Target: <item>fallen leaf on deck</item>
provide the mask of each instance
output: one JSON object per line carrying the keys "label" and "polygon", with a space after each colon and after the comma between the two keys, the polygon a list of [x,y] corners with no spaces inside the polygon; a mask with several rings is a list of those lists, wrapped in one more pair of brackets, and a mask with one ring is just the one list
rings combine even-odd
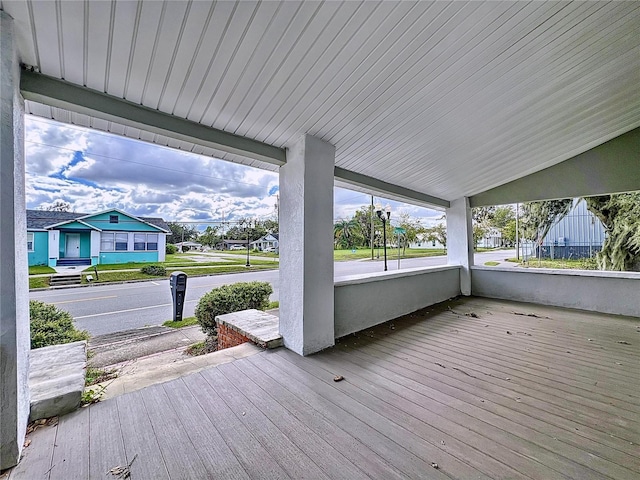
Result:
{"label": "fallen leaf on deck", "polygon": [[431,465],[434,469],[438,469],[439,467],[437,463],[432,462]]}
{"label": "fallen leaf on deck", "polygon": [[618,344],[628,345],[632,345],[629,342],[625,341],[617,341]]}
{"label": "fallen leaf on deck", "polygon": [[338,382],[344,380],[344,377],[340,375],[336,375],[338,376],[335,376],[333,380],[335,381],[333,382]]}

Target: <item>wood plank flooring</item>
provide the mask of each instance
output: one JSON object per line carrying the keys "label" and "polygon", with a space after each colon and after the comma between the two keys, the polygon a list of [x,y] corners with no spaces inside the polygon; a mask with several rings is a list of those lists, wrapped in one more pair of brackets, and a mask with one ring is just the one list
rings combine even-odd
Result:
{"label": "wood plank flooring", "polygon": [[110,479],[109,469],[130,464],[131,479],[406,479],[640,479],[640,320],[557,308],[478,298],[465,298],[441,304],[342,339],[333,349],[305,358],[279,348],[96,404],[64,417],[55,426],[35,431],[21,463],[11,473],[9,479]]}

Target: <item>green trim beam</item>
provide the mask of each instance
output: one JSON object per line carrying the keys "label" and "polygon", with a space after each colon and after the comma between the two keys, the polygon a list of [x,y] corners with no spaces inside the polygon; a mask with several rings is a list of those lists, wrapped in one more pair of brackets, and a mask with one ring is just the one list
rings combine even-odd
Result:
{"label": "green trim beam", "polygon": [[429,207],[450,208],[450,202],[446,200],[389,183],[361,174],[335,166],[334,173],[335,178],[345,183],[377,192],[384,195],[386,194],[401,200],[405,200],[411,203],[415,203]]}
{"label": "green trim beam", "polygon": [[508,204],[522,202],[612,194],[640,190],[640,128],[636,128],[585,152],[553,166],[470,197],[470,203],[472,207]]}
{"label": "green trim beam", "polygon": [[153,109],[107,94],[38,73],[22,70],[21,75],[20,88],[24,99],[110,121],[188,142],[262,161],[280,166],[286,163],[285,149],[266,144],[258,141],[219,130]]}

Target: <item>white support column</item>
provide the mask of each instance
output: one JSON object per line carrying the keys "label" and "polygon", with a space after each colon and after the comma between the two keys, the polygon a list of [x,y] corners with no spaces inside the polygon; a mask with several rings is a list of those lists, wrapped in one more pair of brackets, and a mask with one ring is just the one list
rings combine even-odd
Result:
{"label": "white support column", "polygon": [[90,249],[91,265],[95,265],[99,264],[99,258],[101,243],[101,232],[93,230],[90,233]]}
{"label": "white support column", "polygon": [[0,333],[0,470],[13,466],[18,462],[24,441],[30,406],[28,384],[28,359],[30,346],[26,228],[24,142],[24,104],[19,91],[20,71],[13,28],[13,18],[0,10],[0,213]]}
{"label": "white support column", "polygon": [[448,265],[461,265],[460,276],[460,287],[462,295],[471,295],[471,272],[470,267],[473,266],[473,246],[473,234],[471,209],[469,205],[469,199],[465,197],[451,202],[450,207],[446,210],[447,232],[447,249]]}
{"label": "white support column", "polygon": [[333,199],[335,146],[305,134],[287,153],[287,162],[280,170],[280,269],[280,290],[279,294],[280,312],[280,330],[286,347],[302,355],[307,355],[334,345],[333,217]]}
{"label": "white support column", "polygon": [[166,235],[163,233],[158,233],[158,262],[164,262],[166,259]]}

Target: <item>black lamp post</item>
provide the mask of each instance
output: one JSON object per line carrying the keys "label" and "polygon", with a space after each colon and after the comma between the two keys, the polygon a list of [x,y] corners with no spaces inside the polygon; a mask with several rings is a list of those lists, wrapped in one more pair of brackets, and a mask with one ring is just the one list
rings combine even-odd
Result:
{"label": "black lamp post", "polygon": [[247,254],[246,267],[250,267],[250,251],[249,234],[252,224],[251,220],[243,220],[242,225],[246,228],[247,238]]}
{"label": "black lamp post", "polygon": [[391,207],[387,204],[384,210],[384,215],[383,212],[382,205],[378,204],[376,206],[376,213],[378,217],[382,222],[383,226],[383,239],[384,261],[384,271],[387,271],[387,256],[386,233],[386,224],[390,219],[391,211]]}

